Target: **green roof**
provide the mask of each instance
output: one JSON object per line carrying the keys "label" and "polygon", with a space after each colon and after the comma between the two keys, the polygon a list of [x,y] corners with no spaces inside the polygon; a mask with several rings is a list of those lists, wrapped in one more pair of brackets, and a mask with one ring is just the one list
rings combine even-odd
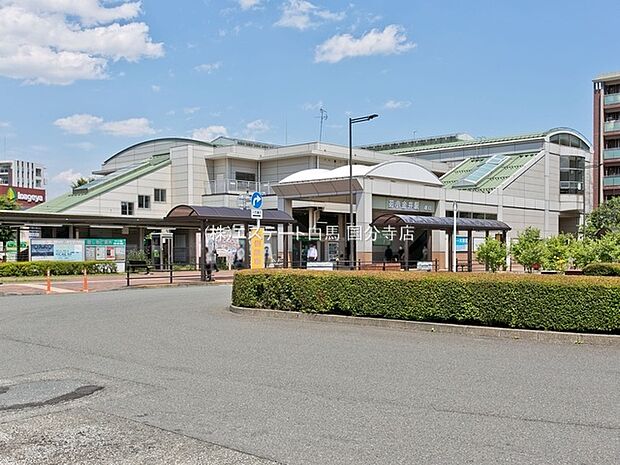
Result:
{"label": "green roof", "polygon": [[547,136],[549,131],[546,132],[509,136],[493,138],[478,138],[471,140],[464,140],[428,145],[415,145],[413,140],[410,146],[403,142],[391,149],[377,150],[385,153],[394,154],[409,153],[441,149],[448,149],[453,148],[488,144],[506,142],[535,139],[541,139]]}
{"label": "green roof", "polygon": [[84,185],[70,193],[65,194],[43,203],[30,209],[31,212],[52,213],[61,213],[77,205],[93,198],[115,188],[139,178],[145,175],[163,168],[171,163],[168,155],[159,156],[153,157],[141,163],[115,172]]}
{"label": "green roof", "polygon": [[496,189],[505,181],[512,177],[516,172],[537,155],[537,153],[523,153],[514,155],[506,155],[501,163],[495,166],[487,173],[473,184],[466,182],[467,177],[473,178],[476,171],[483,170],[485,166],[494,157],[476,158],[470,158],[461,163],[447,173],[440,179],[446,188],[451,188],[467,190],[471,190],[488,193]]}

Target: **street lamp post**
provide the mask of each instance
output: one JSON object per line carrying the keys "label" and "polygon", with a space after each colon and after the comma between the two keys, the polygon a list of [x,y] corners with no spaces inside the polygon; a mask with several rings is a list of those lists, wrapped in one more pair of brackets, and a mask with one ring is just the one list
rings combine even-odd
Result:
{"label": "street lamp post", "polygon": [[[353,160],[352,135],[352,128],[353,124],[369,121],[379,116],[378,114],[372,114],[366,116],[353,118],[349,118],[349,223],[350,229],[352,229],[354,225],[353,204]],[[355,266],[354,241],[351,237],[351,231],[349,229],[349,259],[350,269],[353,270]]]}

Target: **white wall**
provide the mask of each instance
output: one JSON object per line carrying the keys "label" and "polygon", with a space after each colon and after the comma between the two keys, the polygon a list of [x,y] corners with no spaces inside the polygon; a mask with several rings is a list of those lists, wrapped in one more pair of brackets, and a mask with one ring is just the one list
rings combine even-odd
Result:
{"label": "white wall", "polygon": [[[172,207],[171,196],[171,166],[169,165],[158,170],[106,192],[65,211],[64,213],[109,216],[121,216],[121,201],[134,202],[134,217],[161,218],[165,216]],[[149,195],[151,199],[151,209],[138,209],[138,195]],[[167,202],[154,202],[154,188],[162,188],[167,190]]]}

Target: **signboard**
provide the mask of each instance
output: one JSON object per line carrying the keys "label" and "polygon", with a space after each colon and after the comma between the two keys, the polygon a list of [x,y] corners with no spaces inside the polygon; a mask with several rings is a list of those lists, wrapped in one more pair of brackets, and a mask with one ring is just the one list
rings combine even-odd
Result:
{"label": "signboard", "polygon": [[46,191],[42,189],[24,188],[20,187],[0,185],[0,195],[6,195],[9,200],[15,200],[18,205],[23,208],[29,208],[42,203],[46,201]]}
{"label": "signboard", "polygon": [[[5,247],[6,261],[13,262],[17,260],[17,242],[13,240],[5,242]],[[20,251],[25,251],[28,247],[28,243],[24,241],[20,241]]]}
{"label": "signboard", "polygon": [[334,268],[334,262],[307,262],[307,264],[306,268],[308,269],[320,271],[332,271]]}
{"label": "signboard", "polygon": [[252,209],[262,209],[263,203],[263,197],[261,193],[259,192],[253,192],[250,199],[251,201],[251,205]]}
{"label": "signboard", "polygon": [[254,219],[262,219],[263,217],[263,211],[262,209],[258,209],[252,208],[251,213],[251,218]]}
{"label": "signboard", "polygon": [[434,214],[436,205],[436,201],[411,198],[398,198],[379,196],[373,196],[373,209],[398,211],[403,212],[414,212],[419,213]]}
{"label": "signboard", "polygon": [[457,235],[456,238],[456,252],[467,252],[468,248],[468,237],[466,236]]}
{"label": "signboard", "polygon": [[113,261],[124,262],[126,253],[126,239],[85,239],[85,259],[88,261],[94,260],[101,261]]}
{"label": "signboard", "polygon": [[31,239],[30,250],[31,261],[44,261],[48,260],[63,261],[84,261],[84,241],[79,239]]}
{"label": "signboard", "polygon": [[433,262],[431,261],[418,261],[416,266],[417,270],[428,271],[432,271],[433,269]]}
{"label": "signboard", "polygon": [[260,269],[265,268],[265,253],[264,228],[251,228],[249,236],[250,247],[251,261],[250,265],[251,269]]}

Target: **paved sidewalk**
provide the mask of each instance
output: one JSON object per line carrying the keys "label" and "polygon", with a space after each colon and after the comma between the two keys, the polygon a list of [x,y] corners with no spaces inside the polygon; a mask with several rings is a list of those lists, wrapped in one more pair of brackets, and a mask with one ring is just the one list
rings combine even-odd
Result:
{"label": "paved sidewalk", "polygon": [[[170,275],[166,272],[136,273],[130,275],[130,287],[136,287],[194,285],[201,285],[206,284],[200,281],[200,271],[179,271],[173,273],[172,284],[170,282]],[[33,281],[15,281],[4,282],[0,277],[0,295],[38,295],[47,293],[47,287],[45,279]],[[119,273],[111,275],[96,275],[88,276],[88,292],[106,291],[127,288],[127,281],[126,274]],[[73,277],[51,277],[51,294],[57,294],[78,293],[83,292],[83,280],[81,276]],[[234,271],[219,271],[213,274],[214,281],[208,284],[229,284],[233,282]]]}

